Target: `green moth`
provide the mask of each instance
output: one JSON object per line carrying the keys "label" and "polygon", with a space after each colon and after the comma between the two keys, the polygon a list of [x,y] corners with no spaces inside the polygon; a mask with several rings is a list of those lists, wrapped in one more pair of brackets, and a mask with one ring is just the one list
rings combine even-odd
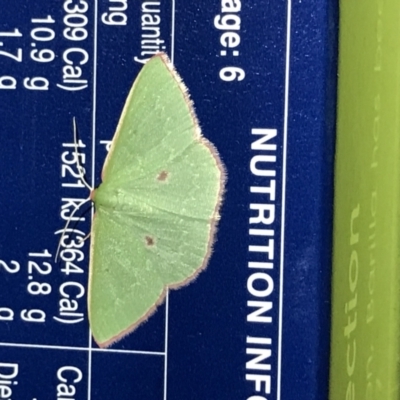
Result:
{"label": "green moth", "polygon": [[207,266],[212,250],[225,181],[224,166],[214,146],[202,136],[196,116],[185,86],[165,54],[159,52],[145,64],[134,83],[126,102],[102,172],[102,183],[91,195],[95,208],[91,237],[88,307],[90,325],[94,339],[102,347],[108,346],[133,330],[150,316],[164,299],[168,288],[178,288],[189,283]]}

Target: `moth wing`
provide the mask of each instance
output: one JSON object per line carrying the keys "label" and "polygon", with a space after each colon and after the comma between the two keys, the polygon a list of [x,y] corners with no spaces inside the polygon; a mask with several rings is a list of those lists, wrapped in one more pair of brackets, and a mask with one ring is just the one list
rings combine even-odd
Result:
{"label": "moth wing", "polygon": [[192,280],[202,268],[206,266],[211,252],[225,180],[223,164],[212,144],[202,137],[193,108],[182,83],[164,55],[157,55],[151,59],[141,71],[129,95],[108,156],[103,171],[103,182],[99,189],[110,198],[119,193],[118,207],[111,209],[96,207],[96,215],[92,227],[89,290],[89,317],[94,338],[99,345],[106,346],[133,330],[154,311],[157,305],[163,300],[167,287],[178,287]]}
{"label": "moth wing", "polygon": [[129,181],[155,170],[184,151],[195,139],[200,137],[200,130],[194,129],[194,123],[198,125],[192,106],[180,77],[176,72],[167,57],[163,54],[158,54],[147,62],[138,75],[127,97],[114,138],[103,168],[103,181],[118,179]]}

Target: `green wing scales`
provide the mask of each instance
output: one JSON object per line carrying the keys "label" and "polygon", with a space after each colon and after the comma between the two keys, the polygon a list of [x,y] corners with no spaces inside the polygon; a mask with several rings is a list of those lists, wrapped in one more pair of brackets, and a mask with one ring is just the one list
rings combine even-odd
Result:
{"label": "green wing scales", "polygon": [[224,167],[213,145],[202,137],[194,111],[182,82],[164,54],[158,54],[149,60],[140,73],[133,86],[127,100],[108,156],[103,171],[103,182],[92,196],[96,210],[92,228],[89,288],[89,318],[94,338],[100,346],[108,346],[134,329],[150,315],[164,298],[167,287],[177,288],[191,281],[207,264],[211,251],[224,185]]}

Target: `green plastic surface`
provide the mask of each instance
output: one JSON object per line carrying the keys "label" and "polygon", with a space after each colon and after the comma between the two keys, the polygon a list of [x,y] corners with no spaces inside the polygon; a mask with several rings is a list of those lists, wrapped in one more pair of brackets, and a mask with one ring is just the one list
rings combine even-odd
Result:
{"label": "green plastic surface", "polygon": [[399,216],[400,156],[399,140],[400,136],[400,1],[341,0],[340,8],[338,114],[335,183],[335,203],[332,329],[330,400],[374,399],[387,400],[399,398],[400,283],[399,240],[400,220]]}

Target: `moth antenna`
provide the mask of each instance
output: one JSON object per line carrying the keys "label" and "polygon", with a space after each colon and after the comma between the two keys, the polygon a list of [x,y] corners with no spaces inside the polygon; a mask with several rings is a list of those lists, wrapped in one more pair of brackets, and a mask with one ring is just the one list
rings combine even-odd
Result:
{"label": "moth antenna", "polygon": [[[79,155],[78,144],[78,139],[76,119],[77,118],[73,117],[73,127],[74,145],[76,157],[77,168],[80,178],[85,186],[92,192],[93,190],[91,186],[87,182],[85,178],[85,170],[80,163],[78,155]],[[57,251],[55,257],[55,262],[57,262],[61,247],[62,240],[64,239],[65,235],[73,217],[79,208],[80,209],[87,202],[92,201],[90,196],[84,200],[78,205],[75,208],[71,214],[63,230],[58,244]],[[90,235],[90,234],[83,239],[79,239],[82,241],[86,240]]]}
{"label": "moth antenna", "polygon": [[85,170],[82,165],[80,165],[78,154],[79,154],[78,148],[78,144],[77,129],[76,119],[77,118],[73,117],[73,127],[74,141],[75,151],[77,163],[77,167],[80,177],[80,178],[85,186],[86,187],[91,191],[93,191],[93,189],[87,182],[85,178]]}
{"label": "moth antenna", "polygon": [[79,236],[78,240],[80,243],[85,241],[90,237],[91,233],[90,231],[84,238],[80,238]]}
{"label": "moth antenna", "polygon": [[[62,232],[62,234],[59,241],[56,254],[55,257],[55,262],[57,262],[59,253],[60,253],[61,245],[63,238],[64,238],[68,228],[74,215],[77,211],[79,209],[85,204],[90,201],[91,201],[91,197],[89,196],[88,198],[84,200],[78,205],[75,208],[71,214]],[[86,238],[88,237],[88,235],[83,239],[81,239],[82,241],[87,239]]]}

